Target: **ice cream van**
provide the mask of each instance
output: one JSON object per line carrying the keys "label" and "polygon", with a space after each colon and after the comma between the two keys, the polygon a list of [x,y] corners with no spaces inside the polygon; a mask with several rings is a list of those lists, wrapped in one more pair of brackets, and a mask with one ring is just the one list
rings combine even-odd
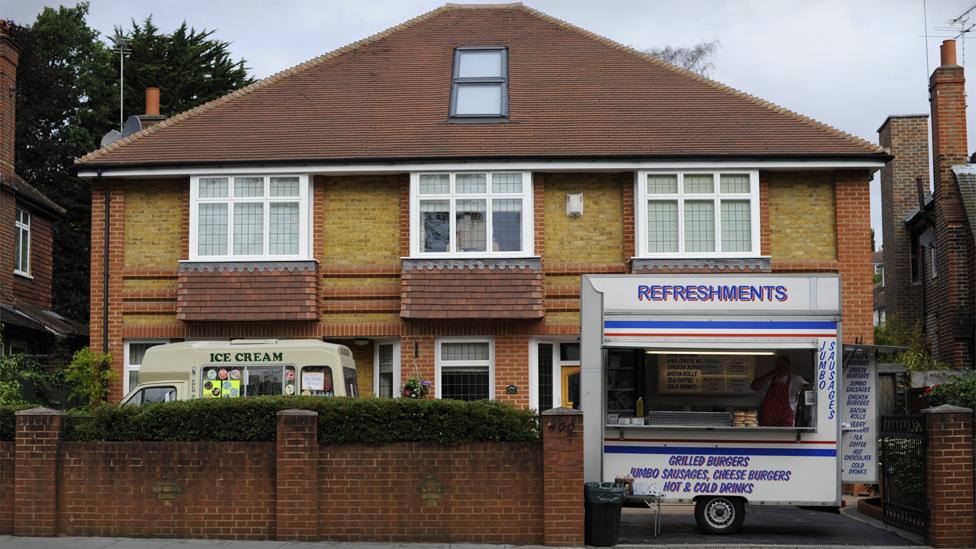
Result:
{"label": "ice cream van", "polygon": [[139,373],[139,383],[122,400],[123,406],[180,400],[238,398],[262,395],[359,396],[355,364],[349,347],[316,340],[252,340],[182,342],[155,346],[146,351]]}

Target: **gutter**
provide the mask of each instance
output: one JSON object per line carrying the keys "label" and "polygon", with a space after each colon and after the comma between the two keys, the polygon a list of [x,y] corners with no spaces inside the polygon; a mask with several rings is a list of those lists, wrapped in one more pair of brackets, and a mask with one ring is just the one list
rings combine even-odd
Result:
{"label": "gutter", "polygon": [[191,162],[150,162],[76,163],[71,168],[82,177],[89,176],[95,171],[138,170],[192,170],[202,168],[230,168],[295,166],[299,167],[322,166],[342,166],[416,164],[455,163],[460,164],[490,162],[508,163],[523,162],[555,163],[560,162],[677,162],[694,161],[717,162],[768,162],[772,161],[809,162],[831,161],[850,162],[887,162],[895,158],[887,153],[866,153],[862,154],[778,154],[756,155],[686,154],[656,155],[521,155],[460,157],[453,156],[435,157],[372,157],[325,159],[283,159],[248,161],[220,160],[210,160]]}

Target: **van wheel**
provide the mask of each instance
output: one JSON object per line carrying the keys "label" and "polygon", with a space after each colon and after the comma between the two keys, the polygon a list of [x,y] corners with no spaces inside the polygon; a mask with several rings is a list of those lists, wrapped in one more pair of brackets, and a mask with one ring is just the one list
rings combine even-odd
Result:
{"label": "van wheel", "polygon": [[740,530],[745,517],[745,509],[743,501],[739,498],[734,498],[722,496],[700,498],[696,503],[695,516],[698,527],[705,534],[721,535],[734,534]]}

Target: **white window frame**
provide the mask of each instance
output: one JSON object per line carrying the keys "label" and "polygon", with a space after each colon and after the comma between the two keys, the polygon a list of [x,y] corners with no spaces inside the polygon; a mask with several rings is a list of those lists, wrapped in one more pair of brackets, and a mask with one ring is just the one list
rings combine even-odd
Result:
{"label": "white window frame", "polygon": [[[488,400],[495,400],[495,346],[493,337],[444,337],[435,339],[435,379],[434,383],[435,393],[435,398],[442,399],[442,381],[441,374],[443,366],[456,367],[472,366],[476,367],[489,366],[489,393]],[[489,347],[489,361],[445,361],[441,359],[441,343],[487,343]]]}
{"label": "white window frame", "polygon": [[[752,258],[761,257],[760,229],[761,231],[759,185],[758,170],[731,169],[727,170],[674,170],[644,170],[636,172],[635,184],[635,230],[638,258]],[[647,204],[648,200],[678,201],[678,252],[650,253],[648,249],[647,218]],[[703,201],[712,200],[714,204],[715,226],[715,252],[685,252],[684,205],[685,200],[692,201]],[[721,252],[721,200],[750,200],[751,252]],[[677,194],[647,194],[646,180],[648,175],[677,175]],[[750,180],[750,193],[720,194],[720,177],[722,175],[748,175]],[[684,175],[712,175],[714,179],[714,192],[701,194],[684,193]]]}
{"label": "white window frame", "polygon": [[[423,258],[517,258],[534,257],[534,213],[532,172],[517,170],[476,170],[472,171],[451,171],[412,172],[410,177],[410,252],[412,257]],[[422,252],[420,245],[420,205],[419,182],[421,175],[449,175],[450,183],[448,194],[423,194],[423,200],[446,200],[450,202],[449,212],[450,248],[456,247],[456,199],[486,199],[486,251],[466,252]],[[491,198],[509,199],[517,198],[522,200],[522,251],[492,251],[493,219],[491,205]],[[522,193],[491,193],[492,177],[494,173],[520,173],[522,177]],[[456,176],[462,174],[486,174],[486,193],[474,193],[456,194],[455,189]]]}
{"label": "white window frame", "polygon": [[126,396],[130,391],[129,387],[130,371],[141,371],[141,364],[137,366],[130,365],[130,345],[137,344],[165,344],[170,343],[170,339],[160,339],[133,339],[124,341],[123,360],[123,391]]}
{"label": "white window frame", "polygon": [[380,398],[379,391],[380,384],[379,383],[380,370],[379,357],[379,347],[382,345],[393,345],[393,364],[392,373],[393,377],[392,398],[400,398],[402,395],[400,345],[400,339],[379,339],[374,341],[373,374],[373,396]]}
{"label": "white window frame", "polygon": [[[29,278],[31,278],[31,241],[32,237],[31,226],[31,212],[23,208],[17,207],[15,210],[15,238],[20,240],[22,250],[26,245],[26,251],[27,263],[24,269],[25,265],[19,265],[21,258],[20,256],[14,258],[14,274]],[[26,223],[20,220],[22,215],[26,218]]]}
{"label": "white window frame", "polygon": [[[190,178],[189,239],[189,261],[302,261],[312,259],[312,197],[313,193],[311,179],[307,174],[255,174],[240,173],[231,175],[209,176],[194,176]],[[234,203],[264,203],[263,220],[263,253],[258,255],[234,255],[233,228],[234,221],[233,208]],[[299,240],[298,253],[293,255],[272,255],[268,253],[270,245],[269,225],[270,213],[270,204],[280,202],[289,203],[299,201]],[[199,206],[204,203],[221,203],[228,204],[227,214],[228,224],[227,247],[228,255],[199,255],[198,250],[198,214]],[[234,198],[233,183],[235,177],[262,177],[264,181],[264,198],[241,197]],[[228,196],[220,198],[199,198],[199,184],[200,178],[226,177],[228,181]],[[274,177],[295,177],[299,177],[299,197],[270,197],[270,180]]]}

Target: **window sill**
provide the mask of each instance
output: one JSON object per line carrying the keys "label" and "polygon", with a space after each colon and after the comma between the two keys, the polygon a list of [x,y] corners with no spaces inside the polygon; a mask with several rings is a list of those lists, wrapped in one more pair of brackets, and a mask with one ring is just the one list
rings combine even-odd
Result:
{"label": "window sill", "polygon": [[33,276],[28,273],[21,271],[15,269],[13,272],[14,275],[28,280],[33,280],[34,278]]}
{"label": "window sill", "polygon": [[685,271],[693,272],[708,271],[748,272],[771,272],[771,256],[705,257],[673,257],[632,257],[630,261],[632,272]]}

